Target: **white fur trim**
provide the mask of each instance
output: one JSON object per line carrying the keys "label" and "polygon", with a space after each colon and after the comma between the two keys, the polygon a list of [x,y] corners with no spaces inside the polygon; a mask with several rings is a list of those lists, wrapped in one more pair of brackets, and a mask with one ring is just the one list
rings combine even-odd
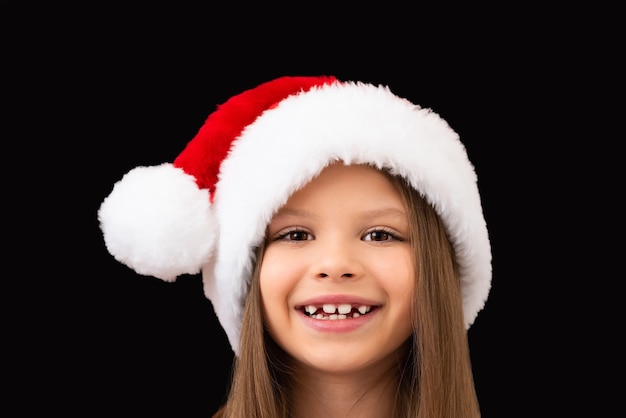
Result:
{"label": "white fur trim", "polygon": [[199,190],[193,177],[168,162],[158,166],[134,168],[115,184],[111,193],[101,204],[98,215],[106,246],[108,250],[117,260],[133,269],[139,274],[154,276],[166,281],[174,281],[180,274],[195,274],[200,272],[202,264],[207,263],[212,252],[218,229],[211,211],[208,190]]}
{"label": "white fur trim", "polygon": [[406,177],[416,189],[423,193],[443,219],[457,252],[461,270],[463,299],[466,327],[470,326],[486,301],[491,281],[491,251],[473,167],[457,134],[436,114],[395,96],[386,87],[350,82],[315,88],[306,93],[288,97],[248,126],[234,143],[228,158],[222,164],[214,201],[215,216],[221,228],[214,261],[203,268],[204,288],[236,354],[238,347],[244,301],[251,277],[254,247],[262,241],[266,226],[274,212],[297,190],[308,182],[333,160],[342,160],[349,164],[367,163],[390,169],[392,173]]}

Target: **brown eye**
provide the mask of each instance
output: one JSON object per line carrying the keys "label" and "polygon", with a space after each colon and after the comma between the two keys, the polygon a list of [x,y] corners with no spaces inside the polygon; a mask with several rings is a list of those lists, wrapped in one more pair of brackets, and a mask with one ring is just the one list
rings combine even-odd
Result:
{"label": "brown eye", "polygon": [[378,242],[405,241],[395,230],[384,228],[378,228],[380,229],[371,230],[364,235],[362,239],[365,241]]}
{"label": "brown eye", "polygon": [[278,241],[305,241],[314,239],[313,235],[305,230],[301,229],[297,229],[293,228],[295,229],[290,229],[278,235],[275,240]]}
{"label": "brown eye", "polygon": [[291,240],[294,241],[302,241],[306,240],[310,238],[310,234],[304,231],[291,231],[285,235],[285,239]]}
{"label": "brown eye", "polygon": [[364,238],[365,241],[387,241],[393,238],[391,234],[383,230],[375,230],[366,234]]}

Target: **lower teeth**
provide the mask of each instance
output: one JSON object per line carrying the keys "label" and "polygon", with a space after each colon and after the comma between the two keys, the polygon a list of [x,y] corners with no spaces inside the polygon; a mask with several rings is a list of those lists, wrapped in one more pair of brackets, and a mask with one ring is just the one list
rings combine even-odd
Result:
{"label": "lower teeth", "polygon": [[360,316],[360,313],[354,313],[350,316],[345,315],[347,314],[333,314],[327,315],[321,314],[311,315],[312,318],[326,320],[334,320],[345,319],[356,318]]}

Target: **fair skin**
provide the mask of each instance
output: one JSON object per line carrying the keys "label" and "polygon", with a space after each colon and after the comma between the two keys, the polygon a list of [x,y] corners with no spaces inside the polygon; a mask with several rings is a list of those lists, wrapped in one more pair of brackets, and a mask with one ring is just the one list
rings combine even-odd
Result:
{"label": "fair skin", "polygon": [[[361,165],[347,166],[338,163],[330,166],[298,192],[294,193],[273,218],[268,227],[268,238],[260,272],[260,286],[265,324],[270,335],[294,359],[298,374],[295,400],[299,416],[352,417],[386,416],[393,404],[398,352],[411,334],[409,315],[415,277],[409,234],[408,218],[401,195],[389,179],[375,169]],[[325,303],[328,310],[335,310],[334,315],[323,313]],[[308,305],[316,313],[312,316],[305,312]],[[350,312],[343,317],[344,310]]]}

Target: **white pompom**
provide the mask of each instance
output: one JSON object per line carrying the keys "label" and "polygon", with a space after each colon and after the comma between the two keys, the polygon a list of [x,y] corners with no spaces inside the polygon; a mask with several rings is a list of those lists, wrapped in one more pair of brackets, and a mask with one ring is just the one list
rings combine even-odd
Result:
{"label": "white pompom", "polygon": [[166,281],[174,281],[180,274],[197,274],[210,258],[215,244],[218,229],[212,211],[208,189],[198,189],[194,177],[167,162],[158,166],[140,167],[134,168],[115,184],[113,190],[100,206],[98,217],[107,249],[117,260],[143,275],[153,276]]}

